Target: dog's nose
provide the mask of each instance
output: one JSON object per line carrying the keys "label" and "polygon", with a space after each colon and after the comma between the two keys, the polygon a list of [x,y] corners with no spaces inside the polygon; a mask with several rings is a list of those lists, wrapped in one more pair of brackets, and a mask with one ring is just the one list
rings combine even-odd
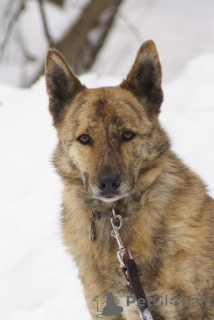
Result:
{"label": "dog's nose", "polygon": [[99,188],[99,189],[108,194],[109,194],[115,191],[119,188],[120,184],[120,176],[117,174],[108,173],[106,174],[102,174],[98,175],[97,180],[97,184]]}

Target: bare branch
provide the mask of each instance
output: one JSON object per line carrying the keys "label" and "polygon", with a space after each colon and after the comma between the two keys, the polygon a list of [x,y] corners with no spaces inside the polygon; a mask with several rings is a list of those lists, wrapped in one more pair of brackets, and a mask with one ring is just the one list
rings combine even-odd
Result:
{"label": "bare branch", "polygon": [[20,4],[15,12],[12,16],[8,24],[8,26],[5,33],[4,37],[0,45],[0,64],[3,58],[4,52],[12,31],[13,27],[17,20],[20,14],[25,7],[25,4],[26,0],[21,0]]}
{"label": "bare branch", "polygon": [[57,45],[57,49],[64,55],[67,61],[75,72],[79,74],[87,70],[89,70],[92,65],[99,50],[103,44],[112,25],[118,8],[122,1],[123,0],[91,0],[86,6],[83,10],[81,15],[75,24],[68,32],[62,41]]}
{"label": "bare branch", "polygon": [[142,37],[139,31],[138,30],[128,18],[127,16],[122,13],[118,11],[117,14],[118,16],[126,25],[135,37],[136,39],[140,44],[144,42]]}
{"label": "bare branch", "polygon": [[[82,73],[90,69],[112,26],[118,8],[123,0],[92,0],[87,3],[75,24],[71,26],[64,38],[58,43],[56,47],[64,56],[68,63],[77,74]],[[30,79],[28,85],[30,85],[35,82],[44,71],[44,64],[42,68],[35,77]]]}
{"label": "bare branch", "polygon": [[41,14],[42,18],[43,25],[45,33],[45,35],[47,39],[49,47],[50,49],[51,47],[54,48],[55,46],[54,41],[53,41],[51,36],[50,35],[49,29],[48,26],[46,17],[44,9],[44,0],[38,0]]}

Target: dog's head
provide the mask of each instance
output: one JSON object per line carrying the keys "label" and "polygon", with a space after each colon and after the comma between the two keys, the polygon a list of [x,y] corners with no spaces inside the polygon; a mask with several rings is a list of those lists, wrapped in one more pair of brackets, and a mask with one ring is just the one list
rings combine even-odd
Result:
{"label": "dog's head", "polygon": [[168,139],[158,123],[157,118],[163,98],[161,86],[161,67],[155,45],[152,41],[148,41],[141,46],[134,64],[126,79],[118,87],[108,87],[93,89],[86,88],[72,72],[60,54],[53,49],[48,52],[46,64],[46,80],[49,97],[49,108],[58,132],[59,142],[55,157],[55,165],[63,178],[84,185],[88,194],[92,197],[108,202],[117,200],[130,194],[135,188],[136,184],[140,181],[143,187],[153,182],[159,171],[160,164],[168,151]]}

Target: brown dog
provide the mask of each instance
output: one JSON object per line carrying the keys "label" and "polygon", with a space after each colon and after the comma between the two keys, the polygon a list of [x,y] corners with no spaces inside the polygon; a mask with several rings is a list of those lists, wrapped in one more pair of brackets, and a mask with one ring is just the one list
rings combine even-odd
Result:
{"label": "brown dog", "polygon": [[[152,41],[148,41],[141,46],[134,64],[126,79],[119,86],[93,89],[87,89],[70,70],[65,61],[57,51],[53,50],[48,51],[46,66],[46,80],[50,103],[49,107],[58,133],[59,142],[54,155],[54,164],[64,183],[63,204],[63,230],[64,240],[79,269],[79,275],[82,281],[87,302],[92,318],[101,317],[108,319],[110,315],[102,315],[97,308],[97,299],[107,296],[110,301],[114,300],[123,310],[122,314],[112,316],[111,319],[140,319],[136,306],[130,300],[131,293],[116,256],[117,246],[115,238],[111,237],[111,222],[112,208],[125,219],[120,233],[124,244],[129,248],[138,267],[141,279],[154,319],[214,320],[214,201],[208,196],[201,180],[171,151],[168,138],[158,122],[158,116],[163,98],[161,86],[161,68],[156,47]],[[99,213],[101,219],[94,223],[96,230],[96,238],[94,242],[89,241],[89,232],[91,211]]]}

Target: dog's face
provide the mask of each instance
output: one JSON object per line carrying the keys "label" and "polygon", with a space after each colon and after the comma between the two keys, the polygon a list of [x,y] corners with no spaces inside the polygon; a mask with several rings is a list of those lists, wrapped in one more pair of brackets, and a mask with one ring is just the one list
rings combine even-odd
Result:
{"label": "dog's face", "polygon": [[60,140],[55,157],[55,163],[58,170],[64,179],[70,180],[74,179],[84,185],[88,194],[92,197],[108,202],[115,201],[128,195],[133,191],[138,180],[149,171],[153,170],[158,166],[168,149],[168,139],[158,124],[157,118],[162,100],[161,79],[161,69],[156,49],[154,43],[150,41],[144,44],[140,49],[135,62],[127,78],[120,86],[94,89],[88,89],[80,83],[77,77],[72,74],[64,60],[57,51],[51,50],[48,53],[46,67],[46,76],[47,88],[50,100],[50,109]]}

